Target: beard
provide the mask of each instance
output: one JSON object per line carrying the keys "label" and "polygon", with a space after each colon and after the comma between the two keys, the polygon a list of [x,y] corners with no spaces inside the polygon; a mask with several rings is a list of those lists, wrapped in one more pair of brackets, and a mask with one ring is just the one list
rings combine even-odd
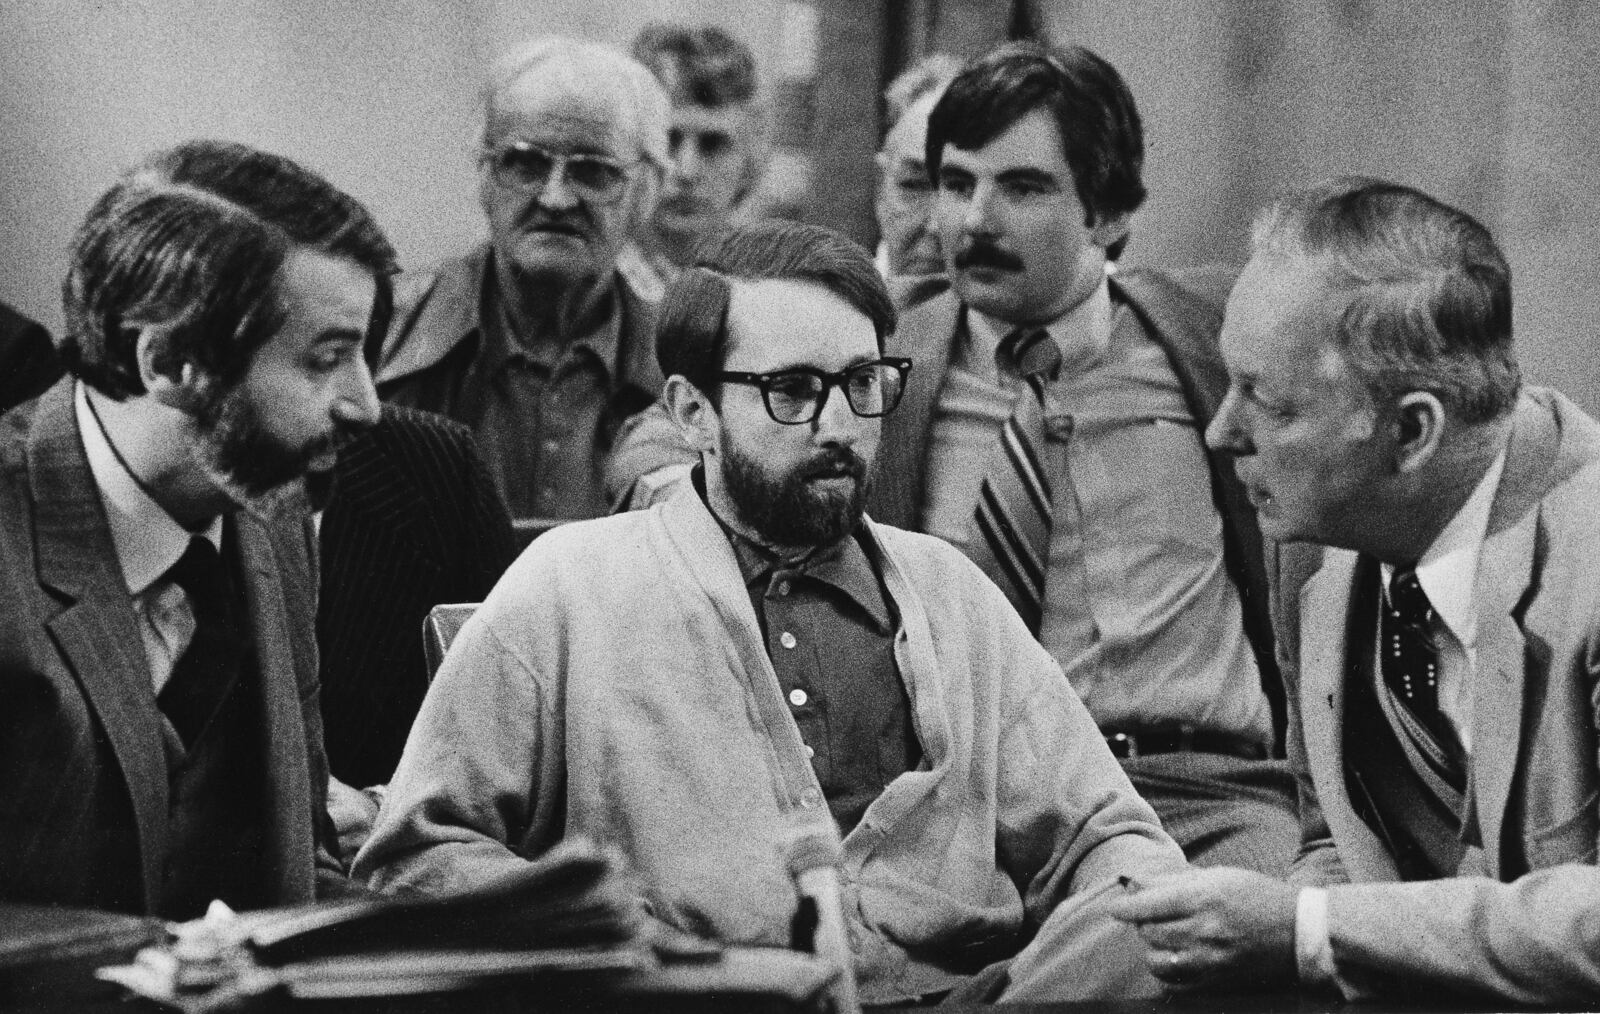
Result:
{"label": "beard", "polygon": [[267,516],[296,494],[313,460],[341,446],[353,434],[334,429],[297,447],[272,434],[262,423],[260,414],[242,390],[232,390],[224,394],[199,415],[202,436],[195,453],[212,480],[240,507],[259,516]]}
{"label": "beard", "polygon": [[[851,448],[827,447],[804,464],[776,477],[769,475],[758,458],[743,453],[732,441],[724,440],[723,483],[741,521],[771,544],[788,547],[820,547],[839,541],[853,531],[863,517],[868,483],[866,461]],[[814,488],[812,478],[845,476],[852,480],[844,490]]]}

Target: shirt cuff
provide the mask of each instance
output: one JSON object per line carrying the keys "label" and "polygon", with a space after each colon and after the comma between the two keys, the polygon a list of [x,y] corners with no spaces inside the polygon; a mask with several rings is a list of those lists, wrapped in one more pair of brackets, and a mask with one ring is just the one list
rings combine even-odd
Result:
{"label": "shirt cuff", "polygon": [[1295,928],[1294,933],[1296,961],[1300,982],[1306,986],[1324,987],[1336,984],[1336,973],[1327,922],[1328,902],[1326,889],[1318,887],[1303,887],[1297,897]]}

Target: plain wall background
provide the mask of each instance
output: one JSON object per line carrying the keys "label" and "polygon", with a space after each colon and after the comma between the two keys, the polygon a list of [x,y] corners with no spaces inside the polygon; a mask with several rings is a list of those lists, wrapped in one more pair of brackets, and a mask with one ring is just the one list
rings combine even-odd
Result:
{"label": "plain wall background", "polygon": [[[1591,325],[1600,308],[1600,6],[1584,0],[1149,0],[1040,0],[1036,20],[1057,39],[1084,43],[1104,54],[1127,75],[1146,119],[1148,204],[1138,217],[1128,262],[1168,266],[1242,261],[1252,213],[1275,192],[1337,172],[1366,172],[1414,184],[1475,214],[1495,233],[1513,265],[1518,339],[1528,377],[1566,390],[1592,412],[1600,412],[1600,368]],[[460,250],[482,234],[471,159],[479,72],[489,58],[526,35],[552,31],[625,43],[650,19],[721,23],[749,43],[766,69],[783,55],[781,0],[212,0],[0,0],[0,297],[57,330],[65,245],[75,224],[118,171],[153,148],[201,134],[236,139],[288,154],[321,171],[371,206],[411,267]],[[852,18],[874,38],[890,12],[908,10],[958,36],[985,32],[1004,13],[998,0],[818,0],[836,37],[848,38]],[[872,164],[857,131],[843,138],[820,117],[818,165],[836,172]],[[846,189],[824,172],[818,191]]]}

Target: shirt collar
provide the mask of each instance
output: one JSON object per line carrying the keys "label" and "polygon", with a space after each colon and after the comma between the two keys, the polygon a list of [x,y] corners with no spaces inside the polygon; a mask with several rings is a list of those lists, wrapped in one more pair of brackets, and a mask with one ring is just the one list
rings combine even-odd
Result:
{"label": "shirt collar", "polygon": [[809,578],[825,584],[841,592],[862,609],[882,631],[890,630],[890,619],[881,586],[873,566],[855,533],[831,545],[817,548],[796,560],[783,560],[768,547],[755,542],[727,525],[706,502],[703,466],[697,464],[691,474],[695,489],[732,545],[745,586],[764,593],[780,572],[787,572],[791,578]]}
{"label": "shirt collar", "polygon": [[[1104,358],[1110,343],[1113,308],[1107,283],[1103,277],[1090,295],[1044,327],[1061,351],[1064,374],[1069,375],[1083,370]],[[968,340],[971,344],[973,364],[994,363],[1000,344],[1017,326],[969,309],[968,314]],[[997,368],[1004,373],[1015,372],[1010,363]]]}
{"label": "shirt collar", "polygon": [[[102,500],[117,556],[130,595],[140,595],[164,575],[185,552],[193,534],[181,525],[147,493],[122,462],[110,444],[89,402],[85,386],[80,382],[75,385],[74,399],[77,423],[91,473]],[[221,550],[222,519],[219,515],[202,534]]]}
{"label": "shirt collar", "polygon": [[[586,330],[571,341],[560,343],[562,348],[551,361],[538,360],[553,369],[560,358],[573,353],[591,356],[610,380],[617,372],[623,314],[623,306],[620,279],[614,270],[610,277],[609,289],[602,297]],[[499,287],[492,251],[484,262],[483,295],[479,323],[485,365],[494,370],[501,368],[508,359],[519,353],[533,360],[533,354],[512,339],[509,311]]]}
{"label": "shirt collar", "polygon": [[[1502,449],[1480,480],[1467,500],[1419,559],[1415,569],[1420,584],[1436,614],[1464,647],[1475,645],[1477,612],[1474,594],[1479,557],[1487,535],[1490,512],[1506,460],[1506,451]],[[1388,587],[1395,568],[1387,563],[1382,565],[1383,586]]]}

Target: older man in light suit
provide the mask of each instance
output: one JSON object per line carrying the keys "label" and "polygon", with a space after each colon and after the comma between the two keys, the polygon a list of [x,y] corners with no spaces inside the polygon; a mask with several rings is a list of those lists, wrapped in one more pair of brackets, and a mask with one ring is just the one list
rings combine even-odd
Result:
{"label": "older man in light suit", "polygon": [[1258,224],[1254,256],[1230,299],[1221,343],[1232,386],[1207,440],[1233,454],[1268,536],[1283,543],[1276,558],[1275,618],[1290,704],[1290,758],[1299,778],[1303,841],[1291,886],[1238,870],[1212,870],[1145,883],[1121,901],[1121,916],[1139,924],[1155,974],[1176,983],[1239,986],[1240,975],[1336,986],[1346,996],[1463,994],[1522,1004],[1570,1003],[1600,998],[1600,778],[1596,731],[1600,724],[1600,426],[1555,391],[1521,386],[1512,348],[1509,269],[1488,233],[1470,217],[1409,188],[1366,180],[1340,180],[1286,200]]}

